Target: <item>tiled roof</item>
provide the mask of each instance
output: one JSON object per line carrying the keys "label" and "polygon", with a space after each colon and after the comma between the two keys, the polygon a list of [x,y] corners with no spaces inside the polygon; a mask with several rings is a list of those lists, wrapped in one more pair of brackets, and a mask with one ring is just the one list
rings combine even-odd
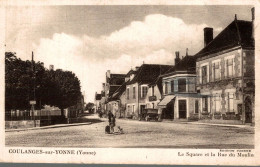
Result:
{"label": "tiled roof", "polygon": [[125,76],[127,75],[124,74],[110,74],[110,78],[108,78],[108,83],[111,85],[122,85],[123,84],[125,80]]}
{"label": "tiled roof", "polygon": [[164,73],[174,66],[167,65],[149,64],[143,64],[136,72],[136,74],[134,78],[130,81],[127,84],[127,85],[132,84],[138,82],[136,83],[143,84],[149,84],[155,80],[158,76]]}
{"label": "tiled roof", "polygon": [[110,85],[109,93],[108,97],[112,96],[115,91],[120,87],[120,85],[114,86],[116,85]]}
{"label": "tiled roof", "polygon": [[242,46],[242,48],[250,47],[254,47],[254,41],[252,38],[252,21],[235,20],[227,26],[223,31],[212,40],[209,44],[196,54],[196,56],[201,57],[227,49],[229,49],[238,46]]}
{"label": "tiled roof", "polygon": [[149,87],[157,85],[160,92],[162,94],[163,89],[162,82],[162,76],[158,76],[155,80],[148,85]]}
{"label": "tiled roof", "polygon": [[163,73],[163,76],[166,76],[174,74],[180,74],[185,73],[192,74],[196,72],[196,58],[198,57],[194,56],[186,56],[182,59],[181,59],[179,63],[178,63],[167,71],[167,73],[166,71],[164,75]]}
{"label": "tiled roof", "polygon": [[109,99],[109,101],[118,100],[119,100],[120,97],[123,93],[125,91],[127,82],[124,82],[113,94]]}

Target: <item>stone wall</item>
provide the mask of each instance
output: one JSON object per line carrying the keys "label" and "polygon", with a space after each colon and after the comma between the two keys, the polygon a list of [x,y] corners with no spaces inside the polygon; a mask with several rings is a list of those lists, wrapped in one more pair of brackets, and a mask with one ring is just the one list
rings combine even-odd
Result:
{"label": "stone wall", "polygon": [[[32,120],[25,120],[23,121],[5,121],[5,129],[20,129],[29,128],[33,128],[34,126],[34,121]],[[36,127],[40,127],[40,120],[36,120]]]}

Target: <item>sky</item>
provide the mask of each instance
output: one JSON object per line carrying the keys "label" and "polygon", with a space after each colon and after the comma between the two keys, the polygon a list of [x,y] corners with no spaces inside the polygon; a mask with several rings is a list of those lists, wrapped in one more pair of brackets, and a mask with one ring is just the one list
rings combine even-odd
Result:
{"label": "sky", "polygon": [[52,64],[55,69],[59,69],[68,70],[74,72],[81,81],[81,90],[85,97],[85,102],[93,102],[95,93],[101,91],[103,82],[105,82],[105,73],[108,69],[113,73],[127,73],[130,69],[143,64],[163,64],[174,65],[175,51],[180,51],[181,56],[186,55],[186,48],[188,48],[189,55],[194,55],[203,48],[203,28],[211,26],[214,30],[214,37],[233,21],[236,13],[238,20],[251,20],[251,6],[183,6],[179,5],[163,6],[98,6],[84,5],[86,6],[8,6],[6,12],[6,51],[16,52],[17,56],[23,60],[30,60],[33,50],[35,60],[43,62],[47,69]]}

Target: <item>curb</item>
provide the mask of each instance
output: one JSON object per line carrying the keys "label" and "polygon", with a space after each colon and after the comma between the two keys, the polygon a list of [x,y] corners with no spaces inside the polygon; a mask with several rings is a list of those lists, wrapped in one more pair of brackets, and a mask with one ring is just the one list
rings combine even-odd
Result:
{"label": "curb", "polygon": [[21,131],[34,130],[45,129],[58,128],[65,127],[76,126],[85,125],[89,125],[93,123],[91,122],[86,122],[88,123],[83,123],[67,124],[55,125],[51,126],[37,127],[32,128],[20,129],[13,129],[5,130],[5,132],[12,132]]}
{"label": "curb", "polygon": [[230,127],[245,128],[250,128],[254,129],[255,127],[254,126],[244,125],[237,125],[233,124],[235,125],[231,124],[219,124],[207,123],[193,122],[184,122],[182,123],[191,124],[203,125],[216,126]]}

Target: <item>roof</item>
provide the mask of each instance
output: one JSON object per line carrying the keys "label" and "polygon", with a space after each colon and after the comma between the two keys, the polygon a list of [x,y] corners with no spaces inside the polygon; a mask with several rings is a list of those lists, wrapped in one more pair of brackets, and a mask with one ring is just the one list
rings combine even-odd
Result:
{"label": "roof", "polygon": [[164,72],[166,73],[162,75],[164,76],[168,76],[174,74],[184,74],[182,73],[189,74],[195,74],[196,72],[196,62],[197,56],[194,56],[188,55],[186,56],[182,59],[181,59],[179,63],[178,63],[167,71],[168,72]]}
{"label": "roof", "polygon": [[108,98],[109,97],[113,95],[113,93],[121,86],[115,85],[117,86],[113,85],[110,85],[109,92]]}
{"label": "roof", "polygon": [[162,94],[163,91],[162,78],[161,76],[158,76],[155,80],[148,85],[149,87],[157,85],[158,88],[161,94]]}
{"label": "roof", "polygon": [[132,69],[125,75],[129,77],[131,74],[135,74],[136,72],[136,71]]}
{"label": "roof", "polygon": [[110,74],[110,78],[108,78],[107,82],[111,85],[122,85],[123,84],[125,80],[125,76],[127,75],[124,74]]}
{"label": "roof", "polygon": [[97,94],[96,93],[95,100],[101,100],[101,94]]}
{"label": "roof", "polygon": [[130,81],[127,84],[127,85],[132,84],[138,82],[136,83],[143,84],[149,84],[154,81],[157,77],[169,70],[169,69],[173,67],[174,66],[169,65],[165,65],[151,64],[143,64],[136,72],[136,74],[134,78]]}
{"label": "roof", "polygon": [[124,93],[122,92],[125,92],[127,82],[124,82],[113,94],[109,99],[110,100],[108,101],[119,100],[120,96]]}
{"label": "roof", "polygon": [[254,41],[252,37],[252,23],[251,21],[237,20],[236,19],[228,25],[223,31],[212,40],[209,44],[196,54],[196,56],[201,57],[205,56],[209,54],[216,53],[220,51],[236,47],[236,46],[240,46],[243,48],[253,47],[254,49]]}

